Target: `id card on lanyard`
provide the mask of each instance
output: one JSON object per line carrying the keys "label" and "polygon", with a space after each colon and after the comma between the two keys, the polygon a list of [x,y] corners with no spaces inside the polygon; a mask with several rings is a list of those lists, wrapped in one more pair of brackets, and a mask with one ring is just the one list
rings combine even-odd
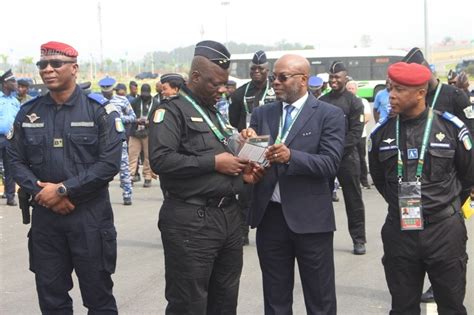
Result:
{"label": "id card on lanyard", "polygon": [[[434,113],[431,107],[429,109],[428,116],[423,135],[422,143],[416,171],[416,181],[403,181],[403,162],[401,154],[399,136],[400,131],[399,122],[399,116],[397,117],[396,126],[396,143],[398,150],[397,173],[399,181],[398,186],[398,199],[400,219],[400,226],[402,231],[413,230],[423,230],[424,228],[423,210],[422,199],[421,178],[423,169],[425,154],[426,154],[428,141],[431,131]],[[439,94],[440,86],[438,86],[433,103],[434,105]]]}
{"label": "id card on lanyard", "polygon": [[180,93],[185,99],[189,101],[196,110],[201,116],[214,134],[220,142],[226,146],[228,145],[228,137],[232,135],[235,129],[228,123],[224,122],[224,119],[218,111],[216,113],[219,123],[224,131],[226,133],[227,137],[223,135],[219,129],[214,124],[209,117],[197,103],[189,96],[185,92],[180,91]]}

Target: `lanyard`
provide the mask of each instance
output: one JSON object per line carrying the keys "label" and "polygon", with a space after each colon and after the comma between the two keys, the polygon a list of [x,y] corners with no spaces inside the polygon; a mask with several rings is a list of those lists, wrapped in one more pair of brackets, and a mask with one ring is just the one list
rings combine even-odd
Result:
{"label": "lanyard", "polygon": [[[423,167],[425,154],[429,136],[430,134],[433,120],[433,116],[434,116],[432,107],[430,107],[429,110],[427,123],[426,123],[423,136],[421,150],[419,156],[417,168],[416,173],[417,182],[419,182],[422,174]],[[399,116],[397,116],[396,127],[396,143],[398,150],[397,173],[400,183],[403,178],[403,163],[402,159],[401,154],[399,139]],[[440,84],[436,91],[432,105],[435,105],[440,91]]]}
{"label": "lanyard", "polygon": [[[246,114],[249,115],[250,113],[246,98],[247,96],[248,90],[251,84],[251,81],[246,87],[243,100],[244,105]],[[269,81],[267,78],[266,86],[265,90],[261,99],[259,102],[259,103],[263,101],[266,97],[268,91],[269,85]]]}
{"label": "lanyard", "polygon": [[[211,120],[209,117],[203,110],[191,97],[184,93],[185,92],[180,91],[180,94],[184,96],[193,106],[198,112],[204,120],[221,143],[227,145],[227,139],[215,125]],[[223,119],[218,111],[216,113],[219,123],[228,136],[232,135],[232,132],[227,131],[228,128],[226,126]]]}
{"label": "lanyard", "polygon": [[439,93],[443,84],[444,83],[438,82],[437,88],[435,94],[433,101],[430,107],[433,109],[435,108],[438,96]]}
{"label": "lanyard", "polygon": [[280,144],[285,142],[289,133],[303,108],[306,102],[300,107],[300,108],[297,112],[294,118],[291,123],[291,124],[286,131],[284,135],[282,135],[283,123],[283,115],[285,115],[283,112],[282,115],[280,118],[279,128],[278,135],[276,139],[275,144]]}

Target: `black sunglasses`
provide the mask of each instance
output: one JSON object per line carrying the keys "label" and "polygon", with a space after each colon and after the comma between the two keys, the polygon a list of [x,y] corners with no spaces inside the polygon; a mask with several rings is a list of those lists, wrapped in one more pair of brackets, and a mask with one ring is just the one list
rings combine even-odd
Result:
{"label": "black sunglasses", "polygon": [[277,80],[281,82],[284,82],[288,80],[289,78],[300,75],[306,75],[302,73],[290,74],[286,74],[282,73],[278,74],[273,73],[270,77],[270,80],[273,81]]}
{"label": "black sunglasses", "polygon": [[36,65],[40,70],[44,70],[48,65],[48,64],[52,66],[51,67],[55,69],[60,68],[65,64],[70,63],[76,63],[76,61],[67,61],[56,59],[53,59],[49,60],[41,60],[36,63]]}

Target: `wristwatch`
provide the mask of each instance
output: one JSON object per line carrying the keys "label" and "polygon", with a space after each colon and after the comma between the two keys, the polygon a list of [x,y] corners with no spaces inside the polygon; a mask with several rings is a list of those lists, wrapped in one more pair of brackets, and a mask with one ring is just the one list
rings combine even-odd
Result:
{"label": "wristwatch", "polygon": [[60,187],[59,185],[56,191],[57,194],[62,197],[67,196],[67,189],[65,185],[64,184],[60,184]]}

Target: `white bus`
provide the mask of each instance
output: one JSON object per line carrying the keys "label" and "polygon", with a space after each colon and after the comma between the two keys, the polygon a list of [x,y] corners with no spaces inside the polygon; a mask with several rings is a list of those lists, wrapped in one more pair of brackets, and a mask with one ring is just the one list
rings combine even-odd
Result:
{"label": "white bus", "polygon": [[[399,61],[408,53],[404,50],[386,49],[362,48],[351,48],[353,49],[335,50],[305,50],[283,51],[267,51],[266,53],[270,66],[270,71],[272,71],[274,62],[280,57],[285,54],[296,54],[307,58],[311,65],[311,75],[328,72],[329,68],[333,61],[338,60],[342,61],[345,65],[348,71],[348,75],[358,82],[359,87],[358,96],[372,100],[378,91],[384,89],[388,65]],[[231,57],[231,70],[230,75],[239,80],[249,80],[249,74],[251,63],[254,53],[248,53],[244,54],[233,54]]]}

